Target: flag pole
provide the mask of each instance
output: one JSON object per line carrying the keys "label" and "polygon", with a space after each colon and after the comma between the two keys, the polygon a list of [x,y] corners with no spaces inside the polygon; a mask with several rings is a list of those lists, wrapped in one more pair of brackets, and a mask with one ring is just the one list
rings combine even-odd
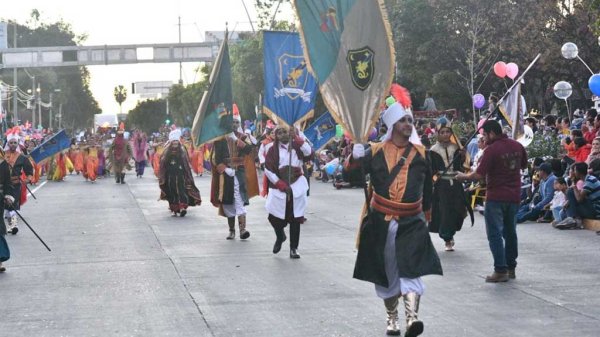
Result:
{"label": "flag pole", "polygon": [[[493,116],[497,113],[501,104],[511,92],[521,81],[527,73],[533,66],[537,62],[541,55],[539,52],[538,54],[521,75],[512,85],[507,91],[500,99],[497,103],[494,109],[486,118],[484,122],[475,131],[471,136],[466,142],[468,145],[472,139],[476,136],[483,127],[484,124]],[[444,170],[439,176],[443,176],[454,164],[457,158],[462,156],[455,156],[452,160]]]}
{"label": "flag pole", "polygon": [[38,239],[45,247],[48,251],[52,251],[51,250],[45,242],[41,238],[36,232],[28,223],[23,217],[18,210],[14,210],[15,212]]}

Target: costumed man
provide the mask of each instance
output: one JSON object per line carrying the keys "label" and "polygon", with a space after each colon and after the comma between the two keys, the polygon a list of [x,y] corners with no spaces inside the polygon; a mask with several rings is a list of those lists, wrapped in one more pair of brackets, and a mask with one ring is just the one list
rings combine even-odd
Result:
{"label": "costumed man", "polygon": [[168,142],[160,160],[159,181],[159,185],[161,192],[160,199],[169,201],[169,208],[173,215],[183,217],[187,214],[187,210],[188,206],[195,206],[201,204],[201,199],[199,191],[195,185],[186,149],[180,142],[181,131],[177,129],[170,132]]}
{"label": "costumed man", "polygon": [[[12,182],[11,171],[6,160],[1,158],[0,159],[0,197],[3,202],[0,206],[4,212],[6,207],[10,207],[14,204],[16,200],[13,196],[13,186]],[[10,259],[10,251],[5,237],[8,232],[7,227],[4,220],[0,224],[0,273],[5,272],[6,269],[3,263]]]}
{"label": "costumed man", "polygon": [[211,202],[214,206],[219,208],[219,215],[227,217],[229,229],[229,235],[225,238],[232,241],[235,237],[235,217],[238,216],[240,239],[246,239],[250,237],[250,233],[246,228],[246,211],[245,206],[249,204],[249,198],[258,195],[258,179],[254,159],[252,155],[254,146],[251,136],[242,132],[240,115],[234,110],[232,128],[232,132],[223,139],[214,142],[213,148],[211,192]]}
{"label": "costumed man", "polygon": [[160,159],[163,153],[165,148],[163,143],[164,139],[161,137],[157,137],[154,142],[154,153],[152,157],[152,165],[154,173],[157,178],[159,178],[160,174],[159,175],[160,167]]}
{"label": "costumed man", "polygon": [[[272,145],[274,137],[274,132],[275,126],[271,120],[268,120],[266,124],[265,129],[259,140],[261,144],[258,151],[258,157],[260,168],[264,170],[265,166],[265,159],[267,152]],[[267,177],[263,174],[263,179],[261,192],[260,196],[265,197],[268,193],[268,181]]]}
{"label": "costumed man", "polygon": [[7,138],[7,143],[4,149],[5,150],[4,157],[10,171],[12,188],[10,189],[11,195],[15,201],[9,206],[5,208],[4,215],[8,222],[7,231],[14,235],[18,232],[16,211],[20,210],[20,206],[26,201],[27,190],[25,185],[32,180],[34,171],[30,160],[22,154],[19,145],[19,133],[18,126],[8,131]]}
{"label": "costumed man", "polygon": [[432,171],[435,180],[433,192],[432,213],[432,220],[429,224],[429,231],[435,233],[439,233],[440,238],[444,239],[446,251],[454,251],[454,247],[455,243],[454,238],[455,233],[461,229],[468,211],[472,214],[462,183],[453,179],[457,172],[463,172],[468,170],[468,161],[464,152],[461,148],[451,128],[450,123],[444,116],[438,120],[437,127],[437,143],[431,147],[430,152]]}
{"label": "costumed man", "polygon": [[132,141],[133,145],[133,155],[136,167],[136,177],[142,178],[146,165],[147,159],[147,153],[148,147],[147,138],[146,134],[139,131],[135,131]]}
{"label": "costumed man", "polygon": [[363,165],[365,172],[370,174],[369,198],[364,209],[358,241],[358,252],[354,272],[354,278],[374,283],[377,295],[383,299],[387,313],[387,335],[400,335],[397,306],[400,296],[404,301],[406,320],[406,336],[418,336],[424,331],[424,323],[418,319],[419,302],[425,288],[421,277],[430,274],[442,275],[442,269],[438,255],[432,244],[426,223],[431,206],[432,180],[429,160],[417,134],[412,114],[407,110],[410,105],[410,97],[405,88],[398,92],[394,92],[397,102],[391,105],[384,113],[383,120],[388,129],[381,143],[373,143],[368,150],[361,144],[354,144],[352,155],[346,166]]}
{"label": "costumed man", "polygon": [[299,259],[298,247],[300,235],[300,226],[305,220],[304,215],[308,199],[307,194],[309,187],[307,179],[304,175],[303,164],[311,160],[313,152],[308,142],[296,134],[294,127],[289,128],[293,131],[289,132],[287,127],[279,126],[275,131],[275,141],[266,154],[265,167],[265,175],[269,181],[269,190],[265,207],[269,214],[268,219],[274,229],[276,238],[272,253],[276,254],[280,251],[282,243],[287,239],[283,229],[290,223],[290,258]]}
{"label": "costumed man", "polygon": [[125,173],[124,171],[132,154],[132,150],[130,145],[124,137],[124,125],[121,123],[120,127],[114,140],[109,149],[109,156],[112,166],[114,172],[116,177],[116,183],[125,184]]}

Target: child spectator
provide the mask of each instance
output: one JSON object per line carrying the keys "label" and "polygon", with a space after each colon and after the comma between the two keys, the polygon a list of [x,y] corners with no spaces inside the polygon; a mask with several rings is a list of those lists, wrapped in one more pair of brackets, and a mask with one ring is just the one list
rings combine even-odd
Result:
{"label": "child spectator", "polygon": [[567,183],[563,177],[557,177],[554,183],[554,196],[551,202],[551,208],[554,220],[551,224],[554,226],[563,220],[564,211],[561,215],[561,213],[566,203],[566,197],[565,193],[567,190]]}

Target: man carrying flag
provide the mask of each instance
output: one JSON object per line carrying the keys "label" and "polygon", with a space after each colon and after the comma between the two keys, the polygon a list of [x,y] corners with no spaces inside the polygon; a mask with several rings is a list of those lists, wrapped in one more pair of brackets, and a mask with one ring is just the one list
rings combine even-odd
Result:
{"label": "man carrying flag", "polygon": [[21,153],[19,142],[19,130],[17,126],[9,131],[7,138],[7,144],[5,147],[5,160],[8,165],[11,175],[11,186],[12,184],[11,194],[15,201],[5,209],[5,218],[8,222],[7,228],[7,232],[14,235],[18,232],[16,211],[20,210],[20,206],[26,199],[21,197],[27,193],[24,185],[30,182],[33,177],[33,167],[28,158]]}

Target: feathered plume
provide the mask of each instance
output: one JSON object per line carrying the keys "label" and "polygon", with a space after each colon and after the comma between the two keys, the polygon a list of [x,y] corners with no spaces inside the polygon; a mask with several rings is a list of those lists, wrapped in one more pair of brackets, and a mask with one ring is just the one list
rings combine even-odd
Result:
{"label": "feathered plume", "polygon": [[398,102],[405,108],[409,108],[412,104],[410,94],[408,90],[398,84],[394,83],[391,87],[390,91],[396,102]]}

